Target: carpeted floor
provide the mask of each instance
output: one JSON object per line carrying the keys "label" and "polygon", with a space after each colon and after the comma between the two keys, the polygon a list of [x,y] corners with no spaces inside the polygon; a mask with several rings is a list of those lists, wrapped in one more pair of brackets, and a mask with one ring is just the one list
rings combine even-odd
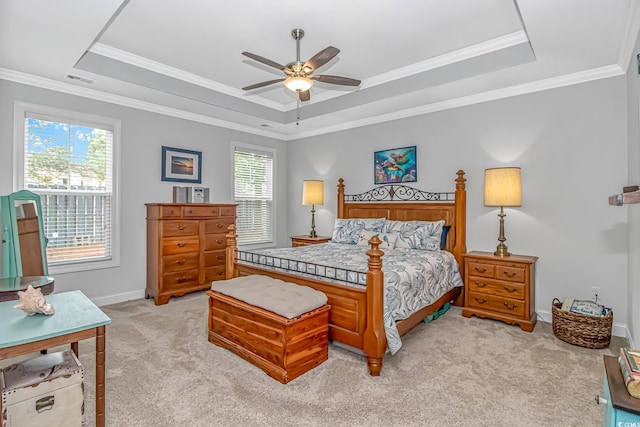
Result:
{"label": "carpeted floor", "polygon": [[[602,394],[603,367],[602,354],[615,354],[624,341],[615,337],[609,349],[594,350],[573,346],[554,338],[550,324],[538,322],[533,333],[522,332],[519,328],[491,320],[461,317],[459,308],[454,307],[432,323],[420,325],[404,338],[403,348],[394,356],[386,355],[381,377],[369,377],[364,357],[330,344],[328,361],[286,385],[282,385],[234,354],[207,342],[207,296],[201,292],[170,300],[165,306],[155,306],[152,300],[134,300],[101,308],[113,319],[107,330],[106,419],[109,426],[386,426],[601,426],[603,409],[594,402],[595,395]],[[85,407],[87,426],[94,425],[94,341],[80,343],[80,359],[85,368]]]}

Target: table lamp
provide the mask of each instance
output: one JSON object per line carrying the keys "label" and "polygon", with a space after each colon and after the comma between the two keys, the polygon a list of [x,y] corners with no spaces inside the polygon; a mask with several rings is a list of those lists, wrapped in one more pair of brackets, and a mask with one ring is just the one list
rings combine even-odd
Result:
{"label": "table lamp", "polygon": [[315,230],[315,205],[323,205],[324,201],[324,182],[321,180],[305,180],[303,183],[303,205],[311,205],[312,207],[311,211],[312,215],[311,224],[311,230],[308,237],[317,237],[317,234]]}
{"label": "table lamp", "polygon": [[506,167],[504,168],[493,168],[485,170],[484,201],[484,206],[500,206],[500,212],[498,215],[500,218],[500,232],[498,240],[500,242],[497,247],[494,255],[502,257],[507,257],[511,255],[508,251],[507,247],[504,243],[506,240],[504,233],[504,218],[506,215],[503,208],[508,207],[521,206],[521,169],[517,167]]}

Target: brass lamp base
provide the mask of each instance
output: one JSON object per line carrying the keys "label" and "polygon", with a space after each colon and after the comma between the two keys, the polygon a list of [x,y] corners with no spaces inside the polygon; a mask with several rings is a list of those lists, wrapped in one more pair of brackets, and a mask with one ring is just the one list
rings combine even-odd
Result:
{"label": "brass lamp base", "polygon": [[494,255],[502,257],[507,257],[511,256],[511,253],[508,252],[508,249],[506,245],[505,245],[501,242],[497,247],[495,253],[494,251]]}
{"label": "brass lamp base", "polygon": [[502,205],[500,211],[498,215],[500,218],[500,234],[498,239],[499,243],[494,254],[494,255],[502,257],[507,257],[511,256],[506,245],[503,243],[507,240],[504,235],[504,218],[506,215],[504,212]]}
{"label": "brass lamp base", "polygon": [[311,214],[312,212],[311,229],[308,237],[312,237],[313,238],[317,237],[317,234],[315,228],[315,205],[312,205]]}

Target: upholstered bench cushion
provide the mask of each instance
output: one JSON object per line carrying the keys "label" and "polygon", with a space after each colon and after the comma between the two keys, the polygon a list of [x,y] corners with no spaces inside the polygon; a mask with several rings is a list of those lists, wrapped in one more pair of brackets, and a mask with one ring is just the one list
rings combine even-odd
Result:
{"label": "upholstered bench cushion", "polygon": [[290,319],[327,304],[327,298],[325,294],[306,286],[302,286],[266,276],[258,275],[249,275],[221,281],[214,281],[211,286],[212,290],[229,296],[247,303],[273,312]]}

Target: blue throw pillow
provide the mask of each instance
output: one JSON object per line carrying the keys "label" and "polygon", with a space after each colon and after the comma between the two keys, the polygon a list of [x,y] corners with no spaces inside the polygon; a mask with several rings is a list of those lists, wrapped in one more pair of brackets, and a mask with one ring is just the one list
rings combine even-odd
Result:
{"label": "blue throw pillow", "polygon": [[449,231],[451,227],[450,225],[444,225],[442,231],[440,245],[440,249],[443,250],[445,249],[446,245],[447,236]]}

